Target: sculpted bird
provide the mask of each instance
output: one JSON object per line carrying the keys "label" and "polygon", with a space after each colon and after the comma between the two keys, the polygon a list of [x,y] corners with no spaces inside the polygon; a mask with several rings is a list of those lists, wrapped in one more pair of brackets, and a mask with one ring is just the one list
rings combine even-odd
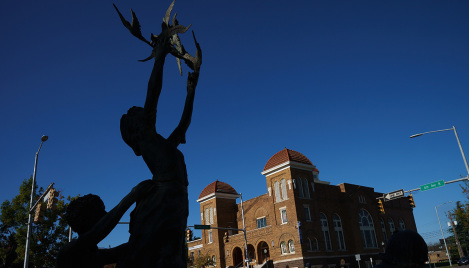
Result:
{"label": "sculpted bird", "polygon": [[162,30],[159,35],[151,34],[150,42],[144,38],[141,32],[141,26],[134,11],[131,8],[132,21],[131,23],[127,21],[118,9],[115,4],[113,4],[124,26],[129,30],[131,34],[152,47],[154,49],[149,57],[138,61],[145,62],[155,57],[155,51],[156,44],[159,40],[163,40],[169,38],[171,46],[171,54],[176,58],[180,74],[182,75],[181,58],[185,62],[190,69],[198,72],[201,64],[201,49],[195,38],[194,32],[192,32],[197,50],[195,58],[187,52],[182,44],[178,35],[184,33],[189,29],[191,25],[187,26],[179,25],[179,24],[176,18],[177,13],[174,14],[172,21],[172,26],[170,23],[170,19],[175,0],[173,1],[168,8],[163,19]]}
{"label": "sculpted bird", "polygon": [[131,24],[126,20],[125,19],[118,9],[114,3],[113,5],[117,12],[121,20],[124,25],[131,33],[133,35],[144,42],[151,46],[150,42],[143,37],[141,31],[141,26],[136,16],[135,12],[131,9],[132,20]]}

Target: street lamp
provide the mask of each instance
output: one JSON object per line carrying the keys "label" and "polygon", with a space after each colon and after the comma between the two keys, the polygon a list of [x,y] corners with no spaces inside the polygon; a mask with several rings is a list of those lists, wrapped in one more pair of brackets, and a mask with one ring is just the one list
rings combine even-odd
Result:
{"label": "street lamp", "polygon": [[33,173],[32,186],[30,200],[30,205],[28,211],[28,222],[27,235],[25,251],[24,266],[24,268],[28,268],[29,255],[30,241],[31,232],[32,224],[32,216],[31,209],[33,205],[35,190],[36,174],[38,158],[39,152],[41,148],[43,143],[48,140],[48,136],[44,135],[41,138],[41,143],[37,152],[36,151],[34,169]]}
{"label": "street lamp", "polygon": [[421,136],[424,134],[432,133],[437,132],[448,131],[453,130],[455,134],[460,150],[465,164],[468,175],[467,177],[469,180],[469,166],[466,158],[462,147],[455,127],[454,125],[452,128],[426,132],[412,135],[411,134],[410,138],[413,138]]}
{"label": "street lamp", "polygon": [[452,266],[451,259],[451,257],[448,250],[445,237],[443,232],[440,220],[437,209],[437,207],[445,204],[453,202],[454,201],[450,201],[445,203],[435,206],[435,208],[439,224],[443,239],[447,255],[449,259],[450,268]]}
{"label": "street lamp", "polygon": [[244,237],[245,245],[245,258],[243,266],[245,265],[249,266],[248,260],[249,260],[248,246],[247,244],[246,229],[245,224],[244,211],[243,204],[242,193],[239,194],[239,195],[241,203],[242,216],[243,228]]}

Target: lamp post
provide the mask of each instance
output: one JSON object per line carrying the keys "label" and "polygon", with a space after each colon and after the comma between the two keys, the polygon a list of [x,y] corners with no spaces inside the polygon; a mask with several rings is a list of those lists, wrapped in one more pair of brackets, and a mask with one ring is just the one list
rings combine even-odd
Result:
{"label": "lamp post", "polygon": [[30,203],[28,211],[28,222],[27,235],[25,251],[24,266],[24,268],[28,268],[30,242],[30,240],[32,225],[32,216],[31,209],[33,205],[34,197],[35,193],[36,175],[37,165],[39,152],[41,148],[43,143],[48,140],[48,136],[44,135],[41,138],[41,143],[37,152],[36,151],[34,168],[32,182],[32,186],[30,199]]}
{"label": "lamp post", "polygon": [[443,239],[447,255],[449,259],[450,268],[452,266],[451,259],[451,257],[448,250],[445,237],[443,232],[440,220],[437,209],[437,207],[448,203],[450,203],[453,201],[451,201],[435,206],[435,208],[439,224]]}
{"label": "lamp post", "polygon": [[432,133],[436,132],[440,132],[453,130],[455,134],[460,150],[463,158],[468,175],[467,179],[468,178],[469,180],[469,166],[466,158],[462,147],[455,127],[454,125],[452,128],[426,132],[412,135],[410,138],[413,138],[421,136],[424,134]]}
{"label": "lamp post", "polygon": [[247,241],[246,232],[245,221],[244,214],[243,201],[242,197],[242,193],[240,193],[239,196],[241,201],[242,219],[243,225],[243,229],[245,245],[245,258],[243,266],[246,265],[249,267],[249,262],[248,264],[249,257]]}

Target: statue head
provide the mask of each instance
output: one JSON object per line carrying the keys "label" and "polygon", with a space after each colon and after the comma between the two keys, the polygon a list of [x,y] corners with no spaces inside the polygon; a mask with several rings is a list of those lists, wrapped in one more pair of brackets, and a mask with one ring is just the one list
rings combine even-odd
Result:
{"label": "statue head", "polygon": [[92,194],[89,194],[82,197],[80,197],[70,202],[66,210],[65,215],[65,219],[73,231],[77,232],[79,235],[85,233],[91,229],[106,213],[104,204],[100,197]]}
{"label": "statue head", "polygon": [[408,268],[417,268],[424,267],[426,261],[428,261],[428,248],[424,240],[417,232],[410,230],[405,230],[403,231],[399,231],[394,233],[389,240],[384,254],[382,256],[383,261],[389,264],[391,264],[397,267]]}
{"label": "statue head", "polygon": [[139,146],[139,141],[141,137],[143,131],[144,123],[144,112],[143,108],[134,106],[128,110],[127,114],[125,114],[121,117],[120,124],[121,135],[125,143],[131,147],[136,155],[140,157],[141,153]]}

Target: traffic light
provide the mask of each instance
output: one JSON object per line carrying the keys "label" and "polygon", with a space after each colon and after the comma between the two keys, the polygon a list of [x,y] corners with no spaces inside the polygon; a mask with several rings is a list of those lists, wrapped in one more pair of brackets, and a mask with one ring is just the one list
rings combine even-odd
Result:
{"label": "traffic light", "polygon": [[229,236],[228,232],[225,232],[224,239],[225,239],[225,243],[228,243],[229,241]]}
{"label": "traffic light", "polygon": [[47,205],[47,209],[55,208],[56,205],[58,200],[57,197],[59,194],[60,193],[53,188],[52,188],[49,193],[49,197]]}
{"label": "traffic light", "polygon": [[410,207],[412,208],[416,207],[412,194],[408,194],[410,195],[406,198],[408,198]]}
{"label": "traffic light", "polygon": [[380,199],[378,199],[377,204],[379,211],[380,214],[385,214],[385,212],[382,200]]}
{"label": "traffic light", "polygon": [[189,229],[187,229],[186,233],[186,237],[187,241],[192,241],[192,231]]}
{"label": "traffic light", "polygon": [[42,203],[38,203],[36,207],[35,215],[34,220],[34,222],[42,222],[43,220],[45,208]]}

